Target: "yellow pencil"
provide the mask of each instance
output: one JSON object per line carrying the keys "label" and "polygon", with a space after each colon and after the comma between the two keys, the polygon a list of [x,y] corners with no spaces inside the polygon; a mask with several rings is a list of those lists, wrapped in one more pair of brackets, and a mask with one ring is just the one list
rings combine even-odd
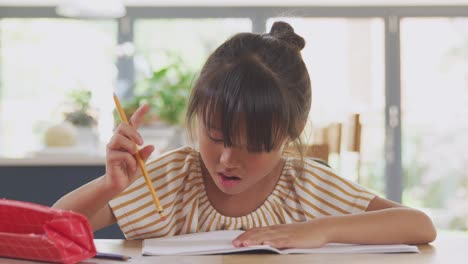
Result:
{"label": "yellow pencil", "polygon": [[[135,143],[136,152],[136,156],[137,162],[143,174],[146,184],[149,189],[152,196],[158,212],[163,220],[165,220],[165,216],[163,210],[163,209],[157,196],[154,189],[153,189],[151,180],[146,169],[143,161],[138,150],[138,147]],[[123,110],[119,100],[115,92],[113,96],[115,104],[120,117],[121,121],[128,124],[128,121],[126,116]]]}

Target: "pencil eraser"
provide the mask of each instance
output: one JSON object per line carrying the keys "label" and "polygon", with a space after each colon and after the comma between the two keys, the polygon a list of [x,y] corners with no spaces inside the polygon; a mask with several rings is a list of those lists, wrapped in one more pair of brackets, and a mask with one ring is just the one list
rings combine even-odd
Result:
{"label": "pencil eraser", "polygon": [[161,209],[159,209],[158,212],[160,216],[161,221],[165,221],[166,219],[166,215],[165,215],[163,210]]}

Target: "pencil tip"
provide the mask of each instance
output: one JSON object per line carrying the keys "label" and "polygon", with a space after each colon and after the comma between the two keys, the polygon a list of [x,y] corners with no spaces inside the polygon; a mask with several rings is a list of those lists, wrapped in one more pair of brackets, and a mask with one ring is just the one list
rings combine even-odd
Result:
{"label": "pencil tip", "polygon": [[165,221],[167,217],[166,216],[161,210],[159,213],[161,217],[161,220],[164,221]]}

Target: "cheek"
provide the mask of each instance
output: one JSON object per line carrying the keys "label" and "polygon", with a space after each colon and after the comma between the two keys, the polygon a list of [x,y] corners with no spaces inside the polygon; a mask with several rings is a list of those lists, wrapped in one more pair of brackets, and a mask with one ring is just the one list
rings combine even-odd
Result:
{"label": "cheek", "polygon": [[212,166],[216,164],[220,154],[222,150],[222,144],[216,144],[209,139],[205,137],[201,136],[199,140],[199,147],[201,155],[203,159],[203,161],[208,168],[210,170]]}
{"label": "cheek", "polygon": [[280,161],[281,156],[278,154],[279,155],[273,154],[266,154],[268,155],[263,155],[255,157],[249,157],[248,162],[247,169],[253,173],[253,174],[260,175],[264,175],[270,173]]}

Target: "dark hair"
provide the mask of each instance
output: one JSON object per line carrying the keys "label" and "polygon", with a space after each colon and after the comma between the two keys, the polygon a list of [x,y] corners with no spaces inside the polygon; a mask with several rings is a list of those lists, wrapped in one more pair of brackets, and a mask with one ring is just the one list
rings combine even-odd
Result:
{"label": "dark hair", "polygon": [[311,85],[309,75],[300,53],[305,45],[304,39],[295,33],[292,27],[287,22],[274,22],[270,32],[266,34],[242,33],[236,34],[225,42],[210,55],[202,69],[192,91],[186,115],[186,121],[191,134],[194,118],[202,118],[203,124],[210,129],[218,129],[222,133],[225,146],[231,146],[239,144],[241,124],[245,127],[248,150],[252,152],[264,151],[268,152],[277,147],[288,137],[293,141],[298,140],[306,123],[311,103]]}

